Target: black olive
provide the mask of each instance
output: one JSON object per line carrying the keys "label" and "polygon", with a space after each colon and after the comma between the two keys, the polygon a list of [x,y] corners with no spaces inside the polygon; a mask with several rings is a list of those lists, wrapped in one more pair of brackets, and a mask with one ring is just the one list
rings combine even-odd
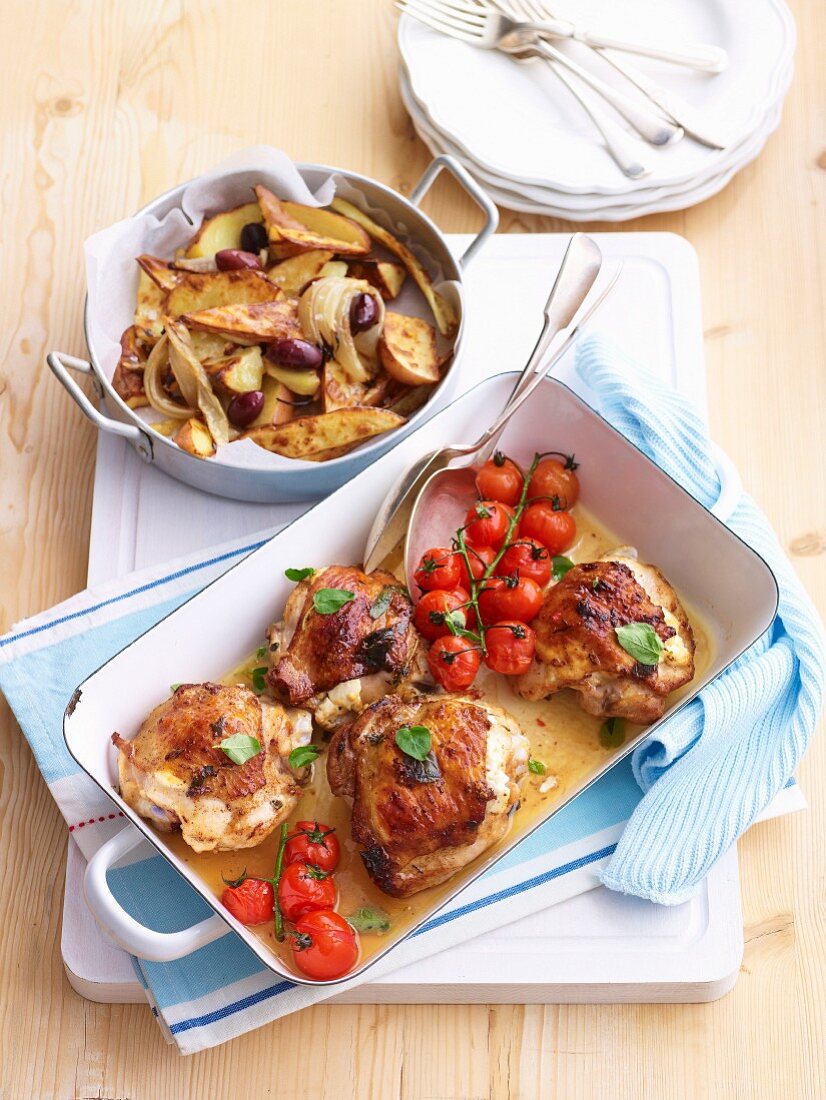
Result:
{"label": "black olive", "polygon": [[241,232],[240,244],[243,250],[257,255],[263,249],[268,248],[268,236],[267,231],[263,224],[259,222],[251,222],[244,226]]}
{"label": "black olive", "polygon": [[360,293],[353,298],[350,309],[350,326],[352,334],[357,334],[374,326],[378,319],[378,306],[373,296],[366,293]]}

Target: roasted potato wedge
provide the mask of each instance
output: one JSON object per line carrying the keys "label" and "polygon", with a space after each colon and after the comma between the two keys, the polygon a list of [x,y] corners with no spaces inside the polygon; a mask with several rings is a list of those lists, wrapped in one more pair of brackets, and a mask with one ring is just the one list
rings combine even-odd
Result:
{"label": "roasted potato wedge", "polygon": [[195,353],[202,363],[206,360],[214,360],[229,354],[235,349],[232,341],[222,335],[203,331],[190,331],[190,339]]}
{"label": "roasted potato wedge", "polygon": [[167,315],[176,318],[183,315],[220,306],[276,301],[284,296],[282,291],[261,272],[249,269],[204,273],[178,272],[179,282],[169,294],[166,303]]}
{"label": "roasted potato wedge", "polygon": [[311,460],[322,452],[352,447],[377,435],[398,428],[406,422],[404,418],[388,410],[373,408],[344,408],[328,413],[299,417],[280,427],[252,429],[246,434],[262,447],[286,457]]}
{"label": "roasted potato wedge", "polygon": [[149,425],[154,431],[170,439],[175,432],[182,428],[184,421],[180,419],[167,418],[162,420],[151,422]]}
{"label": "roasted potato wedge", "polygon": [[134,325],[126,329],[121,338],[121,354],[113,376],[112,383],[116,392],[129,407],[136,408],[148,406],[149,402],[144,389],[144,370],[148,355],[146,347],[140,342],[137,329]]}
{"label": "roasted potato wedge", "polygon": [[332,258],[333,252],[327,250],[315,249],[284,260],[268,270],[267,274],[271,281],[280,287],[286,295],[298,296],[311,281],[319,276],[324,268]]}
{"label": "roasted potato wedge", "polygon": [[351,261],[348,265],[348,273],[350,277],[366,281],[380,292],[386,302],[395,299],[400,292],[408,271],[403,265],[385,261],[365,261]]}
{"label": "roasted potato wedge", "polygon": [[417,317],[407,316],[387,311],[383,331],[379,341],[379,356],[382,364],[389,375],[398,381],[410,386],[436,383],[440,376],[435,331],[429,323]]}
{"label": "roasted potato wedge", "polygon": [[262,354],[259,346],[255,346],[240,348],[232,354],[215,359],[201,361],[203,366],[217,392],[232,395],[245,393],[261,390],[264,370]]}
{"label": "roasted potato wedge", "polygon": [[370,238],[363,228],[348,218],[327,209],[311,207],[279,199],[263,185],[258,185],[255,189],[270,240],[270,251],[273,258],[281,259],[311,250],[329,250],[341,255],[364,255],[370,251]]}
{"label": "roasted potato wedge", "polygon": [[344,369],[334,360],[330,360],[324,365],[322,382],[324,411],[329,412],[342,408],[358,406],[370,407],[383,405],[392,384],[390,377],[383,372],[375,379],[368,383],[356,382],[352,380]]}
{"label": "roasted potato wedge", "polygon": [[385,406],[391,410],[407,418],[424,405],[431,395],[434,387],[430,385],[422,385],[413,387],[407,387]]}
{"label": "roasted potato wedge", "polygon": [[319,374],[314,370],[286,367],[277,364],[267,359],[264,364],[264,368],[267,375],[285,386],[293,393],[303,396],[312,396],[317,393],[321,382]]}
{"label": "roasted potato wedge", "polygon": [[334,277],[343,278],[347,276],[347,262],[340,260],[331,260],[325,264],[319,273],[319,278]]}
{"label": "roasted potato wedge", "polygon": [[210,458],[216,453],[216,446],[206,424],[197,418],[186,419],[172,437],[173,441],[184,450],[199,458]]}
{"label": "roasted potato wedge", "polygon": [[181,278],[185,277],[185,273],[180,272],[173,268],[171,263],[146,254],[137,257],[138,264],[149,277],[161,290],[170,291],[175,288]]}
{"label": "roasted potato wedge", "polygon": [[133,322],[136,331],[140,339],[146,343],[153,344],[160,338],[163,332],[163,316],[165,312],[167,292],[161,289],[149,276],[145,270],[140,270],[136,306]]}
{"label": "roasted potato wedge", "polygon": [[418,286],[430,306],[440,332],[446,336],[454,335],[458,327],[458,317],[452,305],[440,294],[434,288],[430,277],[409,248],[352,204],[338,197],[331,204],[333,209],[346,216],[365,229],[373,239],[378,241],[401,260]]}
{"label": "roasted potato wedge", "polygon": [[305,339],[297,317],[297,308],[294,300],[284,299],[282,295],[280,300],[248,304],[228,305],[186,313],[182,319],[189,328],[222,335],[239,344],[265,343],[287,338]]}
{"label": "roasted potato wedge", "polygon": [[187,249],[186,256],[190,258],[211,257],[217,252],[226,249],[236,249],[240,247],[241,232],[247,223],[263,221],[262,212],[257,202],[252,202],[221,213],[204,221]]}

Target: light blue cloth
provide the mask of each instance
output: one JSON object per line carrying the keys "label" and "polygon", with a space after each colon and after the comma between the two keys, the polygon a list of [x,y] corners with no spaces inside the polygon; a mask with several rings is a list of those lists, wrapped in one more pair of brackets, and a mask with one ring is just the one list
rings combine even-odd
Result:
{"label": "light blue cloth", "polygon": [[[771,629],[726,671],[633,753],[634,775],[646,794],[633,813],[602,879],[608,888],[670,905],[685,900],[729,846],[742,834],[792,775],[817,723],[823,702],[826,644],[818,614],[799,581],[762,511],[744,494],[727,525],[762,556],[774,572],[780,591],[779,612]],[[593,336],[580,344],[576,371],[597,396],[598,412],[707,508],[717,500],[720,488],[705,425],[691,406],[671,389],[627,360],[605,341]]]}

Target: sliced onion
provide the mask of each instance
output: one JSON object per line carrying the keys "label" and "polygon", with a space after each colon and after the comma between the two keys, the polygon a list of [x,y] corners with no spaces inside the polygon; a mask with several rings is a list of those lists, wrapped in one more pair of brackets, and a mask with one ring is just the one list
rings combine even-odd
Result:
{"label": "sliced onion", "polygon": [[226,413],[212,389],[209,379],[194,350],[188,331],[182,322],[165,317],[165,327],[169,338],[170,352],[170,366],[186,401],[200,409],[216,445],[221,446],[229,442],[230,427]]}
{"label": "sliced onion", "polygon": [[162,378],[169,361],[169,337],[164,333],[152,349],[144,368],[143,382],[145,394],[152,408],[167,417],[178,419],[188,419],[196,413],[194,408],[182,405],[168,397],[163,387]]}
{"label": "sliced onion", "polygon": [[[377,346],[384,322],[384,301],[367,281],[335,276],[315,280],[300,298],[298,309],[299,321],[305,334],[312,342],[330,347],[334,359],[353,382],[368,382],[377,372]],[[354,337],[351,329],[350,316],[353,300],[362,293],[368,293],[377,302],[378,314],[375,325]]]}

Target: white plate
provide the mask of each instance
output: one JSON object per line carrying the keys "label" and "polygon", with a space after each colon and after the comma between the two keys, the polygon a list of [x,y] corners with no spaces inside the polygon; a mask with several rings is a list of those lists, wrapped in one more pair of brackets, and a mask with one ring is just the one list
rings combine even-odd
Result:
{"label": "white plate", "polygon": [[[479,50],[430,30],[406,16],[399,22],[398,42],[417,99],[424,105],[436,128],[494,176],[572,193],[617,196],[660,185],[689,184],[699,172],[717,170],[726,161],[727,151],[712,150],[687,139],[670,149],[648,149],[654,172],[642,181],[627,180],[594,137],[589,120],[544,63],[519,64],[499,52]],[[666,6],[653,0],[629,0],[623,7],[623,31],[629,36],[708,42],[724,46],[731,60],[725,72],[712,77],[635,57],[634,65],[705,112],[710,124],[730,134],[734,146],[759,129],[768,107],[775,102],[794,51],[795,25],[783,0],[754,0],[733,5],[722,0],[674,0]],[[577,4],[577,20],[606,26],[611,20],[611,5],[605,0]],[[557,2],[555,9],[564,16],[565,6]]]}
{"label": "white plate", "polygon": [[[642,188],[627,195],[608,196],[592,194],[575,194],[558,190],[548,185],[539,187],[496,175],[474,160],[467,150],[453,142],[438,130],[421,103],[416,99],[406,68],[402,65],[400,71],[400,90],[402,99],[419,133],[431,149],[452,153],[496,199],[498,192],[520,203],[518,207],[508,200],[499,204],[531,212],[546,212],[535,207],[560,209],[569,213],[582,212],[584,217],[609,208],[629,208],[628,217],[654,211],[650,208],[656,201],[658,210],[683,208],[701,200],[693,197],[698,192],[704,199],[715,193],[706,187],[717,179],[723,181],[715,191],[729,181],[732,175],[754,159],[779,123],[783,100],[791,82],[794,68],[790,65],[782,77],[779,98],[767,113],[759,129],[738,145],[726,150],[727,155],[714,170],[701,172],[688,184]],[[660,205],[663,200],[672,200],[676,197],[684,198],[678,205],[672,202],[668,207]]]}
{"label": "white plate", "polygon": [[410,112],[416,131],[433,153],[449,152],[459,160],[482,184],[498,205],[520,212],[563,218],[575,221],[623,221],[645,215],[683,209],[706,200],[723,189],[738,171],[758,155],[768,137],[779,125],[781,114],[780,106],[769,118],[763,130],[744,147],[743,159],[707,180],[702,185],[689,188],[660,189],[655,198],[637,197],[637,201],[605,202],[595,195],[588,204],[581,202],[581,196],[572,196],[549,189],[532,188],[502,181],[481,169],[441,135],[437,134],[411,105]]}

